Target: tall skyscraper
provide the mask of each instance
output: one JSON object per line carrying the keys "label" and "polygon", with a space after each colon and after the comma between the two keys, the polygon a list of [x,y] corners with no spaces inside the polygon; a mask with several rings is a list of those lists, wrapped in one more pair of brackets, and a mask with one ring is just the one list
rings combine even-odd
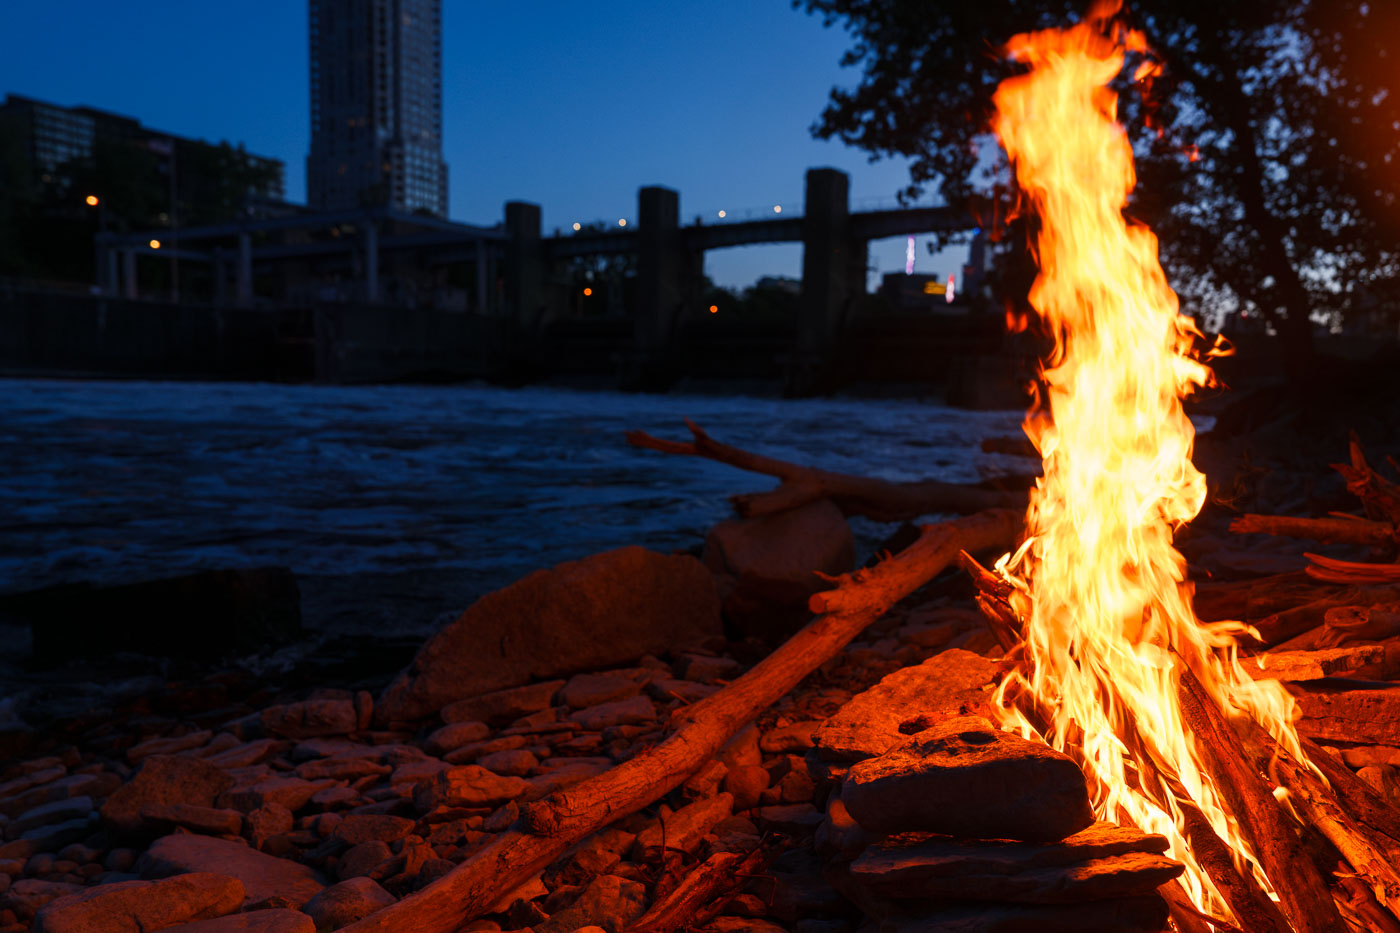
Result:
{"label": "tall skyscraper", "polygon": [[313,208],[332,209],[384,204],[409,212],[423,210],[444,218],[447,213],[447,168],[441,154],[441,0],[309,0],[312,145],[307,164],[308,201]]}

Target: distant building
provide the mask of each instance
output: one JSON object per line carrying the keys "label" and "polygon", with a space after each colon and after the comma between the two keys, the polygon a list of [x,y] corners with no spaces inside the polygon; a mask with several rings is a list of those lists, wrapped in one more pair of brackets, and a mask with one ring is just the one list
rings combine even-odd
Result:
{"label": "distant building", "polygon": [[[937,275],[927,274],[910,274],[896,272],[882,275],[879,294],[886,298],[893,309],[904,311],[918,311],[941,312],[946,311],[950,302],[947,293],[947,284],[940,282]],[[959,312],[966,309],[958,308]]]}
{"label": "distant building", "polygon": [[[285,197],[285,166],[280,160],[253,155],[223,144],[216,145],[148,128],[134,118],[88,107],[67,107],[11,94],[0,105],[0,141],[8,157],[4,165],[8,176],[0,182],[18,188],[64,190],[80,179],[88,184],[118,167],[99,164],[105,159],[121,162],[120,171],[130,172],[135,166],[127,156],[137,152],[165,178],[175,177],[180,203],[195,217],[216,217],[238,211],[246,200],[281,202]],[[145,223],[144,219],[130,218],[134,222]]]}
{"label": "distant building", "polygon": [[442,156],[441,31],[441,0],[309,0],[310,72],[312,141],[307,163],[308,204],[314,209],[330,210],[383,204],[406,212],[421,211],[444,218],[447,213],[447,168]]}

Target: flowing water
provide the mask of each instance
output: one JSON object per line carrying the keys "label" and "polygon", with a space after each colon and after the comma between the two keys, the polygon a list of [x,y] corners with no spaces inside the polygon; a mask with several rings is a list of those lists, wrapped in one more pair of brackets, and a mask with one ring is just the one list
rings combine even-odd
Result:
{"label": "flowing water", "polygon": [[[1027,468],[1022,460],[979,452],[982,437],[1018,433],[1021,413],[969,413],[926,400],[845,398],[796,401],[737,395],[638,395],[553,388],[292,386],[264,384],[0,380],[0,593],[70,582],[123,583],[209,568],[279,565],[291,568],[301,581],[305,622],[314,631],[420,637],[481,594],[541,567],[630,543],[667,551],[698,546],[709,527],[729,514],[726,495],[772,488],[776,481],[713,462],[630,448],[622,434],[633,427],[676,439],[688,437],[682,418],[690,416],[721,440],[795,462],[898,481],[928,478],[964,482]],[[858,541],[868,553],[890,528],[857,521]]]}

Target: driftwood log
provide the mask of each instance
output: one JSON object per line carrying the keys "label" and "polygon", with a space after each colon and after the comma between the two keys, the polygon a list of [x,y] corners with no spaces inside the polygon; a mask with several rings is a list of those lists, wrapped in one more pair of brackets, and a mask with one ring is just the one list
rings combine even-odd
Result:
{"label": "driftwood log", "polygon": [[1367,584],[1400,583],[1400,564],[1383,564],[1345,561],[1313,553],[1304,552],[1304,556],[1312,563],[1305,570],[1311,576],[1317,579],[1333,582]]}
{"label": "driftwood log", "polygon": [[1231,522],[1230,531],[1237,534],[1265,534],[1309,539],[1327,543],[1342,543],[1394,548],[1400,541],[1400,535],[1395,526],[1387,522],[1372,521],[1356,517],[1337,516],[1318,518],[1247,514]]}
{"label": "driftwood log", "polygon": [[907,483],[895,483],[872,478],[820,470],[757,454],[716,441],[689,419],[685,420],[694,440],[681,442],[658,438],[641,431],[627,431],[626,439],[631,445],[673,454],[702,457],[778,478],[782,482],[774,491],[731,496],[735,510],[742,516],[755,517],[784,511],[824,498],[832,500],[844,514],[865,516],[881,521],[909,520],[936,513],[969,514],[997,508],[1024,509],[1026,494],[930,480]]}
{"label": "driftwood log", "polygon": [[674,714],[669,738],[606,772],[561,790],[522,809],[521,820],[433,884],[349,926],[345,933],[451,933],[467,922],[488,912],[500,899],[560,857],[573,844],[615,820],[638,811],[674,789],[722,748],[738,731],[843,648],[869,624],[956,559],[959,552],[1011,548],[1019,533],[1022,517],[1019,511],[994,510],[927,527],[915,544],[858,576],[840,577],[836,593],[844,592],[843,605],[853,607],[820,615],[752,669],[716,693]]}

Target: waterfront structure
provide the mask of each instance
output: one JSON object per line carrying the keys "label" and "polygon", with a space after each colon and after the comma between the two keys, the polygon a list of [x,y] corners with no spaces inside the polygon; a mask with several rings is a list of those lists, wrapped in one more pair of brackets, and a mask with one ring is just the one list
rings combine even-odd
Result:
{"label": "waterfront structure", "polygon": [[309,0],[310,84],[312,143],[307,162],[308,204],[315,210],[328,211],[377,207],[447,217],[447,167],[442,156],[441,35],[441,0]]}

